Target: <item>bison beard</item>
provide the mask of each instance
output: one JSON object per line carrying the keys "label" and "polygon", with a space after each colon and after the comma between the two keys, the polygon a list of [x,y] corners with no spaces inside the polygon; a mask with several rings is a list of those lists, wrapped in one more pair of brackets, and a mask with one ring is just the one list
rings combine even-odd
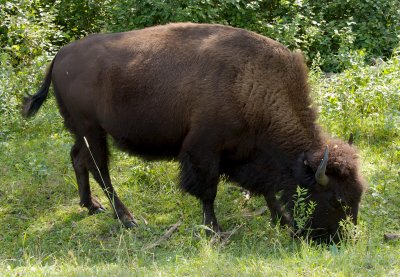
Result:
{"label": "bison beard", "polygon": [[[338,239],[339,221],[349,216],[356,222],[358,207],[364,187],[358,164],[356,150],[348,143],[326,137],[315,122],[317,118],[311,102],[307,78],[307,71],[301,54],[291,52],[277,42],[249,31],[220,25],[179,23],[122,33],[92,35],[63,47],[53,60],[40,90],[25,100],[24,116],[33,116],[47,97],[50,84],[52,81],[58,105],[66,126],[76,138],[71,151],[71,157],[77,180],[81,205],[88,208],[90,213],[102,212],[105,208],[90,195],[89,172],[94,176],[114,206],[116,215],[126,227],[136,226],[136,221],[114,191],[108,171],[108,151],[106,139],[109,134],[121,149],[149,159],[166,159],[177,158],[181,164],[181,189],[199,198],[203,204],[204,222],[217,232],[221,230],[214,212],[214,204],[219,176],[223,173],[239,185],[265,197],[273,219],[292,225],[293,195],[298,184],[308,189],[311,199],[318,205],[308,226],[313,230],[308,236],[323,240]],[[86,136],[98,167],[98,171],[83,140]]]}

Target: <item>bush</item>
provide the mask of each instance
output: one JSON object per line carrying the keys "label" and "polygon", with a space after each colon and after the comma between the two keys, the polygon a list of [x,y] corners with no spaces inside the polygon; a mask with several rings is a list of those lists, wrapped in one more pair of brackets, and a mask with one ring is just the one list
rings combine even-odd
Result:
{"label": "bush", "polygon": [[50,6],[43,6],[39,5],[35,2],[24,0],[21,1],[14,0],[4,3],[0,10],[0,34],[1,52],[6,54],[12,66],[25,65],[29,65],[34,59],[47,53],[55,53],[58,49],[54,46],[55,42],[62,40],[62,34],[59,30],[58,26],[54,23],[55,16]]}
{"label": "bush", "polygon": [[354,58],[358,57],[357,51],[364,50],[364,58],[368,63],[375,57],[390,57],[392,51],[398,44],[400,37],[400,11],[396,0],[363,1],[359,0],[314,1],[304,0],[258,0],[254,1],[222,0],[110,0],[102,1],[54,0],[20,1],[14,0],[4,3],[1,12],[0,39],[3,49],[12,56],[13,64],[25,63],[44,52],[53,52],[66,43],[91,33],[103,31],[117,32],[141,28],[165,23],[187,21],[205,23],[219,23],[247,29],[274,38],[292,49],[302,49],[310,63],[318,58],[319,64],[324,71],[338,72],[350,67]]}
{"label": "bush", "polygon": [[24,126],[20,114],[20,105],[23,95],[34,93],[39,86],[39,78],[43,76],[37,73],[42,72],[49,60],[57,51],[58,47],[54,46],[55,42],[63,40],[63,36],[58,27],[54,22],[55,16],[49,6],[41,6],[39,2],[11,0],[1,5],[0,14],[0,40],[1,44],[0,55],[0,123],[1,127],[0,134],[0,138],[5,140],[12,132]]}
{"label": "bush", "polygon": [[131,1],[125,0],[119,1],[111,0],[106,8],[109,19],[106,24],[106,29],[113,31],[121,31],[134,29],[171,22],[180,22],[184,21],[216,23],[226,24],[237,27],[245,28],[278,40],[292,49],[301,49],[311,61],[319,55],[323,70],[337,72],[349,67],[358,50],[363,50],[369,54],[364,57],[368,60],[375,56],[389,57],[399,41],[400,12],[397,8],[397,0],[363,1],[358,0],[314,1],[289,0],[271,1],[262,0],[256,1],[220,0],[185,1],[177,0],[157,0]]}
{"label": "bush", "polygon": [[318,106],[322,107],[321,114],[321,120],[327,128],[337,136],[342,137],[348,137],[349,133],[354,133],[358,136],[362,136],[367,141],[395,142],[400,134],[400,81],[399,77],[400,67],[400,59],[399,52],[395,52],[395,55],[391,59],[384,63],[383,62],[375,66],[362,66],[358,63],[353,64],[351,68],[341,73],[325,78],[317,77],[318,83],[314,83],[315,93],[317,98]]}
{"label": "bush", "polygon": [[105,7],[111,7],[112,5],[109,0],[105,1],[79,0],[43,0],[47,6],[51,6],[55,13],[54,23],[60,27],[65,37],[63,42],[64,44],[70,41],[75,40],[92,33],[103,31],[102,27],[107,20],[105,12]]}
{"label": "bush", "polygon": [[49,59],[47,55],[40,56],[29,62],[30,66],[20,66],[16,69],[12,64],[13,59],[6,53],[0,53],[0,127],[0,140],[2,140],[11,133],[24,127],[25,121],[23,121],[20,113],[21,109],[21,104],[23,95],[32,94],[36,92],[40,85],[43,75],[43,70],[47,64]]}
{"label": "bush", "polygon": [[178,0],[168,0],[164,1],[160,0],[130,1],[126,0],[118,1],[113,0],[109,9],[110,19],[106,28],[112,31],[121,31],[135,29],[172,22],[180,22],[219,23],[251,29],[250,25],[254,25],[258,15],[257,12],[259,8],[258,1],[254,1],[247,4],[243,1],[220,1],[206,0],[200,1],[190,0],[186,1]]}

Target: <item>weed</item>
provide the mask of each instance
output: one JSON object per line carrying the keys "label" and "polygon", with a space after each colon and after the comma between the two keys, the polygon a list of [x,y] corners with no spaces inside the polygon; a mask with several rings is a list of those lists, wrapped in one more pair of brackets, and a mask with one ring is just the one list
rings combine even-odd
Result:
{"label": "weed", "polygon": [[294,235],[297,237],[304,231],[311,231],[306,229],[307,225],[309,224],[313,214],[315,210],[316,204],[314,201],[309,201],[308,198],[309,198],[308,189],[297,186],[296,190],[296,194],[293,195],[293,200],[294,204],[293,209],[293,219],[295,226],[293,226],[296,230]]}

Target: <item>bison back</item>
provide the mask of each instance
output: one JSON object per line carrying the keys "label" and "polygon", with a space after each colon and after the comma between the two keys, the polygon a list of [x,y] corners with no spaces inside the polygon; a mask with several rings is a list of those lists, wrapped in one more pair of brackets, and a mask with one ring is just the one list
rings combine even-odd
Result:
{"label": "bison back", "polygon": [[[254,130],[264,130],[267,135],[274,135],[282,125],[288,123],[289,119],[282,119],[284,110],[291,115],[290,121],[301,125],[305,124],[300,117],[309,116],[309,101],[302,61],[280,44],[272,40],[244,30],[218,25],[179,23],[122,33],[93,35],[65,46],[56,57],[52,75],[56,96],[67,126],[80,136],[92,128],[100,127],[112,136],[121,147],[141,155],[160,156],[176,156],[185,138],[190,132],[211,140],[220,148],[237,148],[241,142],[254,134]],[[290,94],[296,94],[299,99],[293,99]]]}

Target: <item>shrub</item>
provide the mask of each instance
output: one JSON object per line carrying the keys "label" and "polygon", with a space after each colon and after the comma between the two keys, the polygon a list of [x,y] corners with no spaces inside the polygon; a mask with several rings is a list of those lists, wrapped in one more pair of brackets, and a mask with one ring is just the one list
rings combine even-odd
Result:
{"label": "shrub", "polygon": [[55,0],[19,1],[13,0],[3,4],[0,14],[2,19],[0,27],[1,32],[0,39],[4,49],[12,55],[14,63],[28,62],[30,58],[38,56],[44,51],[52,52],[68,42],[94,32],[107,31],[115,32],[136,29],[165,23],[186,21],[206,23],[219,23],[247,29],[274,38],[292,49],[301,49],[310,62],[318,58],[321,68],[325,71],[338,72],[350,67],[353,59],[357,56],[357,51],[363,50],[366,54],[363,58],[369,61],[374,57],[390,57],[392,51],[398,44],[400,37],[400,11],[396,0],[363,1],[359,0],[314,1],[304,0],[258,0],[254,1],[222,0],[111,0],[101,1]]}
{"label": "shrub", "polygon": [[91,33],[100,32],[107,19],[105,12],[105,7],[111,7],[112,5],[110,0],[103,1],[81,0],[42,0],[47,6],[51,6],[55,12],[54,23],[60,27],[65,37],[63,42],[64,44],[70,41],[78,39]]}
{"label": "shrub", "polygon": [[226,1],[205,0],[201,1],[190,0],[186,1],[178,0],[168,0],[164,1],[160,0],[130,1],[126,0],[118,1],[113,1],[109,2],[110,6],[108,11],[111,16],[106,28],[113,31],[120,31],[140,28],[172,22],[184,22],[188,21],[202,23],[220,23],[245,28],[252,29],[251,25],[255,25],[258,16],[257,12],[260,7],[258,1],[253,1],[249,3],[234,0]]}
{"label": "shrub", "polygon": [[20,114],[22,98],[25,95],[35,93],[39,87],[43,76],[43,70],[47,64],[49,59],[48,55],[43,55],[34,59],[34,60],[29,61],[30,65],[18,66],[17,68],[12,64],[13,60],[8,53],[0,52],[0,127],[0,141],[20,128],[24,128],[26,121],[23,121]]}
{"label": "shrub", "polygon": [[3,4],[0,10],[0,34],[1,52],[6,54],[12,66],[25,65],[30,64],[32,60],[47,53],[54,53],[58,48],[54,46],[54,42],[62,40],[62,34],[59,30],[58,26],[54,23],[55,17],[50,6],[41,6],[32,1],[22,0],[23,1],[12,0]]}
{"label": "shrub", "polygon": [[323,71],[340,71],[350,66],[351,61],[356,55],[357,50],[365,49],[367,61],[374,56],[390,57],[392,49],[398,45],[400,29],[400,11],[397,7],[397,0],[379,1],[343,0],[328,1],[288,0],[272,1],[260,0],[256,1],[220,0],[185,1],[177,0],[157,0],[131,1],[125,0],[119,1],[111,0],[106,8],[109,19],[106,23],[106,29],[113,31],[122,31],[171,22],[180,22],[184,21],[218,23],[245,28],[273,38],[293,49],[302,49],[308,58],[313,61],[319,55]]}
{"label": "shrub", "polygon": [[[314,85],[316,97],[318,104],[321,108],[321,121],[324,122],[325,126],[336,135],[342,137],[347,137],[351,132],[364,137],[367,141],[376,140],[384,142],[388,142],[398,140],[400,125],[400,81],[399,77],[400,67],[400,58],[395,51],[395,55],[389,60],[374,66],[360,66],[360,63],[353,63],[351,68],[339,74],[335,74],[327,78],[318,78],[318,82]],[[364,55],[361,51],[358,55]]]}

